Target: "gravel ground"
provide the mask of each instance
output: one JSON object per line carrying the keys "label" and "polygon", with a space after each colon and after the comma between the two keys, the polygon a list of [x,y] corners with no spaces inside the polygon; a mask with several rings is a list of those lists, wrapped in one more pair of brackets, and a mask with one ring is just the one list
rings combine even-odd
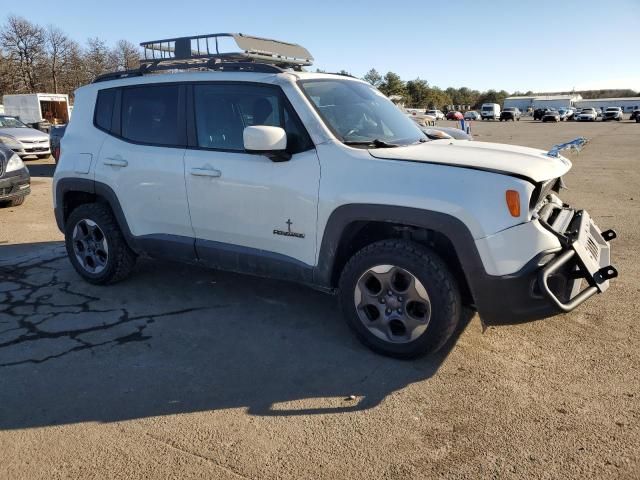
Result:
{"label": "gravel ground", "polygon": [[104,289],[81,282],[68,263],[51,211],[51,162],[30,162],[34,192],[21,207],[0,210],[0,478],[229,478],[291,479],[560,478],[640,478],[640,359],[637,302],[640,268],[637,259],[640,242],[640,126],[630,122],[541,124],[526,120],[512,123],[475,123],[475,139],[545,147],[585,134],[592,141],[582,153],[569,155],[575,163],[562,198],[587,209],[602,228],[615,227],[619,235],[613,246],[614,262],[621,274],[610,290],[570,314],[528,324],[483,328],[477,316],[469,315],[445,350],[433,357],[404,363],[375,355],[356,342],[342,321],[334,298],[296,285],[153,261],[140,262],[132,279]]}

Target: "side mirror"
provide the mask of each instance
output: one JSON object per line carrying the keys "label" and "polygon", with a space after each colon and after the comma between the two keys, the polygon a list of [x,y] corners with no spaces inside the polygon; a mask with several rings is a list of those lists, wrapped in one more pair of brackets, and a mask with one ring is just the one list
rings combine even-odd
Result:
{"label": "side mirror", "polygon": [[291,154],[286,151],[287,143],[287,138],[285,130],[279,127],[259,125],[246,127],[243,132],[243,137],[244,147],[247,152],[265,155],[275,162],[287,161],[291,158]]}

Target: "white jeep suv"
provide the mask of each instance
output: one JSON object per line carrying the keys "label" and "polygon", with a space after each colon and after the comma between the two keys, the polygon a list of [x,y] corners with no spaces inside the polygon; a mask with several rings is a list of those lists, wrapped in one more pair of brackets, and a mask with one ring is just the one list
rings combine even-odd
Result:
{"label": "white jeep suv", "polygon": [[195,37],[142,44],[146,51],[158,46],[175,54],[170,73],[154,74],[166,67],[165,60],[146,60],[139,71],[114,73],[76,90],[74,115],[62,140],[61,155],[54,177],[55,214],[73,267],[87,281],[97,284],[115,283],[130,274],[139,255],[201,263],[216,268],[304,283],[339,295],[345,319],[364,344],[386,355],[410,357],[438,350],[456,329],[463,304],[476,309],[485,322],[503,323],[541,318],[572,309],[596,293],[603,292],[617,273],[610,263],[611,230],[601,233],[587,213],[564,204],[557,195],[571,163],[558,153],[563,145],[549,152],[523,147],[445,139],[432,141],[377,89],[355,78],[299,71],[312,57],[300,46],[233,34],[242,52],[222,58],[207,52],[200,63],[191,59]]}

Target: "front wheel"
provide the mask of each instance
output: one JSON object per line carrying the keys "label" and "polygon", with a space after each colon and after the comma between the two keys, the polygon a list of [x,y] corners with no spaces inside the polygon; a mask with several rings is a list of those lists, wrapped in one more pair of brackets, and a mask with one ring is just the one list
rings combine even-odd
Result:
{"label": "front wheel", "polygon": [[411,358],[435,352],[449,339],[458,324],[461,313],[461,300],[457,282],[446,265],[435,252],[418,244],[403,240],[384,240],[372,244],[362,249],[351,258],[343,270],[339,284],[341,306],[347,322],[361,342],[378,353],[399,358]]}
{"label": "front wheel", "polygon": [[22,205],[25,202],[26,196],[21,196],[15,198],[10,201],[10,206],[14,207]]}
{"label": "front wheel", "polygon": [[90,283],[102,285],[117,282],[129,276],[133,269],[136,259],[135,253],[129,248],[111,211],[106,205],[98,203],[93,203],[82,205],[72,211],[66,223],[65,232],[65,245],[70,260],[77,273]]}

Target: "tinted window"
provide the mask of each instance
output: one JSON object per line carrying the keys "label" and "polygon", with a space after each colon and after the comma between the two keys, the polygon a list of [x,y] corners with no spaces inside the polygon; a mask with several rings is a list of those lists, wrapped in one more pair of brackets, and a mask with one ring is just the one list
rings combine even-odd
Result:
{"label": "tinted window", "polygon": [[159,145],[178,145],[178,91],[179,87],[174,85],[168,86],[148,86],[122,89],[122,136],[126,139],[136,142]]}
{"label": "tinted window", "polygon": [[98,92],[95,110],[95,124],[100,128],[107,131],[111,130],[114,105],[115,95],[116,89],[110,89],[108,90],[102,90]]}
{"label": "tinted window", "polygon": [[235,151],[244,151],[243,132],[245,127],[257,125],[277,126],[285,129],[287,133],[287,150],[294,154],[307,149],[311,146],[309,138],[297,119],[289,110],[283,99],[279,89],[254,85],[219,85],[203,84],[194,86],[194,98],[196,127],[198,147]]}

